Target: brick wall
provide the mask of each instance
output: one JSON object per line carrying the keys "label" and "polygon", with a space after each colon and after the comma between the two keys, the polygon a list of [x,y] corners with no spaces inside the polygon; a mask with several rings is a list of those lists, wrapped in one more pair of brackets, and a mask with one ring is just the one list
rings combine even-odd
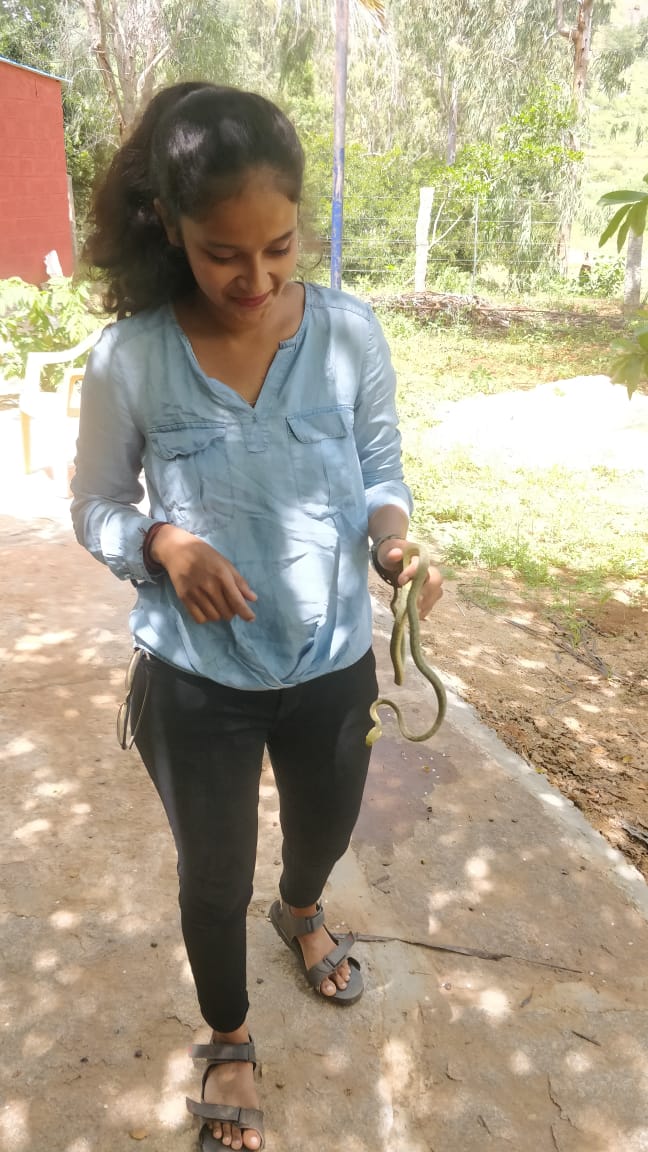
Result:
{"label": "brick wall", "polygon": [[65,275],[73,271],[73,253],[69,214],[61,93],[61,83],[57,80],[0,60],[0,279],[17,276],[34,283],[41,283],[46,277],[44,259],[47,252],[56,249]]}

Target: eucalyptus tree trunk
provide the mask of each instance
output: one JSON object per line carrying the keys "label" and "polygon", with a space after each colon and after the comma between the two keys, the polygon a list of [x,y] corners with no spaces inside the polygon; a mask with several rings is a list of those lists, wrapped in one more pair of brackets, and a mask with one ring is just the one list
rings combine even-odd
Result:
{"label": "eucalyptus tree trunk", "polygon": [[[575,22],[572,26],[565,19],[563,0],[556,0],[556,25],[558,33],[573,45],[572,91],[575,103],[577,119],[571,142],[572,148],[576,150],[580,147],[579,127],[583,112],[591,53],[594,0],[578,0]],[[567,272],[568,256],[573,220],[571,209],[563,217],[558,244],[559,259],[563,266],[563,273]],[[575,189],[581,176],[574,164],[572,176]]]}
{"label": "eucalyptus tree trunk", "polygon": [[563,0],[556,0],[556,13],[557,29],[560,34],[574,45],[574,56],[572,80],[572,89],[579,117],[583,110],[589,66],[591,58],[592,26],[593,18],[594,0],[578,0],[575,24],[570,27],[565,21]]}
{"label": "eucalyptus tree trunk", "polygon": [[459,98],[457,82],[453,80],[450,89],[447,114],[447,139],[446,162],[448,166],[452,165],[456,162],[457,148],[459,105]]}

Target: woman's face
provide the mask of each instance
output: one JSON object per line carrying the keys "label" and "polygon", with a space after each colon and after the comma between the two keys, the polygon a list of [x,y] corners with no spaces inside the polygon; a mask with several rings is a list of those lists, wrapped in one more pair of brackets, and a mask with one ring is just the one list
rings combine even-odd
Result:
{"label": "woman's face", "polygon": [[268,316],[296,269],[298,242],[298,207],[278,187],[273,173],[265,168],[251,173],[241,192],[229,199],[218,202],[198,220],[181,216],[178,228],[167,226],[169,241],[183,246],[201,295],[215,319],[234,329],[253,327]]}

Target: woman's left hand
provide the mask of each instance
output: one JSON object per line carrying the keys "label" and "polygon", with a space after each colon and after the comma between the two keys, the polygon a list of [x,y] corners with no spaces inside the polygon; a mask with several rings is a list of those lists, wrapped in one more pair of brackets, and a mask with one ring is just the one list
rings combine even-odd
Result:
{"label": "woman's left hand", "polygon": [[[425,619],[433,607],[443,595],[443,578],[439,569],[434,566],[430,565],[427,577],[420,592],[417,604],[418,614],[421,619]],[[377,560],[384,569],[396,571],[403,562],[403,550],[408,545],[406,540],[392,539],[384,542],[379,551]],[[419,559],[416,555],[409,563],[398,577],[398,583],[401,588],[412,580],[419,564]]]}

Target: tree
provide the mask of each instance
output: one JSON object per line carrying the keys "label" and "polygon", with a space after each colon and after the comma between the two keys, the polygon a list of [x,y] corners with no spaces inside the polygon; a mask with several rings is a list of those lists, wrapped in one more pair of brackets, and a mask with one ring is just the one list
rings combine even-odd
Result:
{"label": "tree", "polygon": [[[368,223],[368,214],[409,227],[407,216],[416,216],[415,183],[432,179],[463,189],[468,170],[488,180],[494,204],[515,204],[514,189],[542,199],[548,214],[569,216],[578,194],[578,155],[573,143],[580,137],[573,92],[576,62],[588,84],[594,70],[608,86],[628,57],[625,40],[609,31],[598,62],[591,57],[591,41],[611,5],[603,0],[529,0],[351,0],[347,140],[353,155],[346,199]],[[80,217],[97,165],[101,168],[155,86],[180,79],[199,78],[252,88],[279,102],[294,119],[303,139],[320,198],[329,202],[330,172],[318,152],[328,153],[333,100],[334,0],[141,0],[0,0],[0,53],[70,78],[63,95],[70,163]],[[516,125],[516,115],[528,116],[548,98],[552,109],[540,131],[540,121]],[[589,27],[590,56],[578,49],[578,38]],[[565,158],[570,155],[571,180],[566,179]],[[506,162],[512,174],[507,191]]]}
{"label": "tree", "polygon": [[644,56],[648,47],[648,19],[644,18],[635,24],[623,27],[606,27],[604,34],[603,47],[595,63],[595,77],[601,89],[608,97],[627,91],[628,85],[627,72],[637,58]]}
{"label": "tree", "polygon": [[395,49],[399,79],[397,108],[408,111],[408,131],[413,134],[417,151],[442,151],[448,164],[454,163],[463,144],[491,138],[508,115],[521,107],[531,89],[544,81],[561,83],[566,77],[565,59],[554,39],[555,14],[552,0],[481,0],[395,0],[390,11],[395,29]]}
{"label": "tree", "polygon": [[556,0],[556,24],[558,33],[573,46],[573,64],[572,89],[578,114],[582,113],[586,89],[587,79],[591,56],[594,7],[594,0],[577,0],[575,22],[569,25],[565,18],[563,0]]}
{"label": "tree", "polygon": [[0,0],[0,55],[26,66],[39,68],[45,71],[52,71],[52,63],[57,57],[58,38],[60,21],[57,0],[38,0],[34,3],[23,3],[19,0]]}
{"label": "tree", "polygon": [[[592,40],[595,24],[595,14],[599,22],[608,16],[611,8],[610,0],[596,0],[596,8],[594,0],[576,0],[571,23],[566,20],[564,0],[555,0],[556,32],[572,46],[572,66],[571,87],[575,110],[575,120],[572,136],[572,145],[575,150],[580,149],[580,136],[585,107],[585,100],[592,49]],[[558,253],[564,272],[566,268],[574,213],[581,176],[581,164],[577,161],[572,168],[571,194],[568,198],[563,215],[558,245]]]}
{"label": "tree", "polygon": [[[616,234],[617,249],[620,253],[624,245],[628,241],[628,261],[626,265],[626,303],[634,307],[640,303],[641,287],[640,277],[642,244],[648,218],[648,193],[631,190],[619,190],[604,195],[599,202],[602,206],[616,206],[617,210],[612,217],[600,238],[599,245],[603,245]],[[612,365],[612,381],[626,385],[630,398],[639,387],[648,383],[648,314],[645,309],[639,311],[632,335],[616,343],[617,358]],[[642,180],[648,185],[648,174]]]}
{"label": "tree", "polygon": [[[617,250],[621,251],[631,230],[637,234],[644,234],[648,213],[648,192],[643,192],[625,189],[608,193],[600,197],[599,204],[606,207],[617,206],[617,210],[610,220],[600,238],[599,245],[603,245],[616,234]],[[643,178],[644,183],[648,184],[648,174]]]}
{"label": "tree", "polygon": [[82,0],[91,50],[95,58],[108,100],[116,115],[120,136],[124,135],[152,94],[161,65],[169,55],[174,41],[182,35],[185,17],[180,9],[174,14],[173,8],[162,0]]}

